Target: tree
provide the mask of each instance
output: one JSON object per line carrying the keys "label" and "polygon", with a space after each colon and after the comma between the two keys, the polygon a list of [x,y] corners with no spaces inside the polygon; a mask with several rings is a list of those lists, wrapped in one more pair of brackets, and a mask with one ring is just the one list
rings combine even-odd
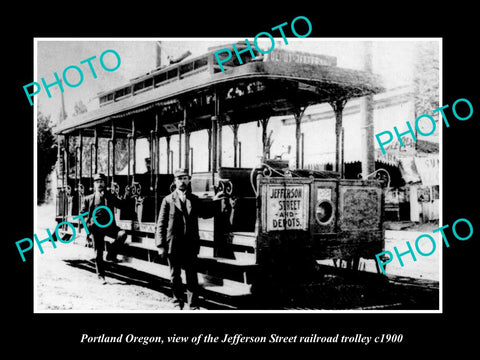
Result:
{"label": "tree", "polygon": [[[415,118],[423,114],[427,114],[432,115],[436,122],[437,129],[441,126],[439,113],[433,114],[432,111],[440,106],[439,101],[439,46],[437,42],[429,41],[419,42],[416,47],[414,68],[415,74],[413,81],[414,84]],[[433,135],[423,140],[438,143],[439,139],[439,131],[437,130]],[[418,142],[415,142],[415,149],[418,145]]]}
{"label": "tree", "polygon": [[[421,42],[416,46],[415,73],[414,81],[415,93],[415,105],[416,117],[422,114],[432,114],[432,110],[439,107],[439,52],[438,43],[434,42]],[[433,116],[438,122],[438,113]]]}
{"label": "tree", "polygon": [[46,116],[40,112],[38,112],[37,117],[37,204],[43,204],[48,198],[48,194],[47,179],[54,167],[56,162],[57,146],[54,135],[53,136],[50,120],[50,116]]}

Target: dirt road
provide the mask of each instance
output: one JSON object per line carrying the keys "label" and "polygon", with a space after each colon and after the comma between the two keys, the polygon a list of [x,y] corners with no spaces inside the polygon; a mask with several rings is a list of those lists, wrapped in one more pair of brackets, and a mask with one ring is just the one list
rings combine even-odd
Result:
{"label": "dirt road", "polygon": [[[62,310],[76,312],[89,311],[105,312],[146,311],[150,312],[157,311],[173,310],[173,304],[167,295],[140,285],[132,284],[128,279],[122,280],[117,277],[112,278],[107,271],[107,284],[103,285],[97,278],[96,273],[70,265],[77,263],[84,263],[88,260],[94,258],[94,250],[79,244],[57,242],[57,247],[53,248],[50,243],[44,243],[44,254],[40,254],[38,249],[34,249],[35,253],[35,287],[36,311]],[[46,227],[52,231],[55,227],[55,222],[51,220],[54,209],[52,205],[47,205],[38,208],[37,231],[38,236],[46,234]]]}

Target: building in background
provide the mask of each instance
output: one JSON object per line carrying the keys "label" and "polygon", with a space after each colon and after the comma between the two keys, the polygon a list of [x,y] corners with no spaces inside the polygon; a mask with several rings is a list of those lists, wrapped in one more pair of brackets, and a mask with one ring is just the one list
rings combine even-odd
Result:
{"label": "building in background", "polygon": [[[436,134],[427,138],[418,137],[416,142],[406,135],[403,139],[405,146],[401,147],[399,141],[392,141],[386,148],[386,154],[382,154],[376,142],[375,155],[375,169],[383,168],[389,172],[390,178],[389,188],[386,194],[386,215],[388,220],[405,220],[419,222],[439,220],[439,136]],[[334,136],[322,136],[322,134],[333,134],[335,130],[335,115],[328,103],[309,108],[302,120],[303,146],[303,167],[314,170],[330,170],[334,168],[335,158]],[[415,106],[415,94],[413,86],[401,86],[373,96],[374,123],[375,133],[398,126],[399,130],[406,129],[405,120],[414,121],[417,113]],[[362,171],[361,160],[361,99],[353,99],[347,102],[344,111],[344,176],[351,179],[360,177]],[[276,131],[290,133],[294,131],[296,121],[291,117],[285,117],[280,120],[284,127]]]}

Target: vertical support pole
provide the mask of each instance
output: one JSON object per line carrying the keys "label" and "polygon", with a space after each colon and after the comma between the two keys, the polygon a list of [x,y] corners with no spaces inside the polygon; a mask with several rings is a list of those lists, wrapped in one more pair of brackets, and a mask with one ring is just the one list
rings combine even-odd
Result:
{"label": "vertical support pole", "polygon": [[79,173],[78,166],[78,160],[79,156],[78,151],[79,151],[79,147],[77,144],[74,149],[75,168],[74,181],[74,191],[77,191],[78,189],[78,171]]}
{"label": "vertical support pole", "polygon": [[[82,130],[79,130],[78,137],[78,144],[76,150],[76,194],[75,192],[76,201],[75,206],[76,204],[75,214],[79,214],[82,207],[82,198],[84,189],[82,181],[83,169],[83,135]],[[79,234],[81,231],[81,227],[78,228]],[[74,213],[72,205],[72,216]]]}
{"label": "vertical support pole", "polygon": [[93,189],[93,177],[94,171],[93,172],[94,155],[95,157],[94,153],[96,154],[95,146],[94,144],[90,144],[90,161],[89,168],[90,166],[89,177],[89,191],[91,192]]}
{"label": "vertical support pole", "polygon": [[[214,116],[212,116],[212,146],[211,187],[215,186],[215,174],[222,165],[222,124],[220,116],[220,95],[218,89],[215,89],[214,102]],[[225,238],[225,229],[223,228],[225,221],[221,217],[220,213],[218,211],[213,218],[213,254],[215,258],[223,255],[222,251]]]}
{"label": "vertical support pole", "polygon": [[214,183],[214,179],[215,173],[217,170],[217,116],[212,116],[211,131],[211,164],[210,169],[212,176],[212,186]]}
{"label": "vertical support pole", "polygon": [[108,191],[110,184],[111,165],[111,149],[110,151],[112,141],[110,138],[107,143],[107,182],[106,186]]}
{"label": "vertical support pole", "polygon": [[[111,190],[115,182],[116,164],[116,127],[113,121],[112,120],[111,135],[111,139],[110,141],[112,145],[112,171],[110,183],[110,187],[107,183],[107,190]],[[116,217],[116,211],[114,211],[114,217]]]}
{"label": "vertical support pole", "polygon": [[75,164],[74,168],[75,170],[74,179],[74,183],[72,196],[72,200],[71,211],[70,215],[74,215],[78,214],[78,209],[80,197],[79,194],[79,171],[80,173],[79,164],[79,157],[80,159],[79,150],[81,154],[80,144],[79,146],[80,138],[81,134],[80,136],[81,130],[79,133],[79,138],[77,144],[74,149],[74,158]]}
{"label": "vertical support pole", "polygon": [[335,133],[336,141],[335,164],[335,171],[339,173],[341,178],[343,178],[343,172],[341,166],[343,160],[342,159],[342,119],[343,109],[346,103],[347,99],[340,99],[330,103],[335,113]]}
{"label": "vertical support pole", "polygon": [[218,89],[215,89],[214,96],[214,116],[212,116],[212,164],[211,168],[212,176],[212,186],[214,183],[214,175],[215,173],[221,165],[221,133],[219,136],[219,132],[221,132],[220,107],[220,95]]}
{"label": "vertical support pole", "polygon": [[155,152],[154,154],[155,148],[155,130],[150,130],[149,149],[149,162],[150,168],[146,168],[149,174],[149,187],[150,191],[154,191],[154,179],[155,159]]}
{"label": "vertical support pole", "polygon": [[61,174],[61,178],[62,188],[65,188],[65,184],[66,168],[67,170],[66,163],[65,155],[66,151],[66,144],[67,136],[64,136],[63,139],[63,146],[61,155],[62,159],[61,165],[62,163]]}
{"label": "vertical support pole", "polygon": [[[82,130],[79,130],[79,147],[78,164],[78,168],[79,174],[78,178],[78,182],[77,186],[79,190],[81,186],[83,186],[82,182],[83,168],[83,134]],[[79,215],[82,205],[82,201],[80,192],[77,193],[78,199],[78,208],[77,210]]]}
{"label": "vertical support pole", "polygon": [[[62,215],[60,209],[61,209],[60,202],[61,201],[63,201],[63,194],[61,198],[60,195],[64,192],[63,183],[63,165],[62,156],[61,137],[59,134],[57,137],[57,155],[56,178],[57,187],[56,206],[56,214],[54,215],[58,216]],[[59,183],[60,177],[60,175],[62,176],[61,185],[61,187]]]}
{"label": "vertical support pole", "polygon": [[[341,163],[341,141],[342,117],[342,107],[340,104],[340,102],[336,102],[335,113],[335,120],[336,118],[335,126],[336,148],[335,167],[335,171],[340,173],[341,169],[340,165]],[[343,178],[342,174],[341,174],[340,178]]]}
{"label": "vertical support pole", "polygon": [[[158,179],[158,175],[160,172],[160,150],[159,146],[160,146],[159,140],[160,142],[159,135],[159,119],[158,114],[156,114],[155,121],[155,145],[154,149],[155,163],[155,181],[156,183]],[[154,185],[157,186],[157,185],[158,184]]]}
{"label": "vertical support pole", "polygon": [[233,134],[233,140],[234,158],[234,167],[237,167],[238,165],[238,132],[239,124],[232,124],[231,127]]}
{"label": "vertical support pole", "polygon": [[208,172],[210,172],[212,167],[212,128],[208,128],[210,129],[207,129],[208,139]]}
{"label": "vertical support pole", "polygon": [[194,148],[190,147],[190,165],[189,170],[190,174],[193,174],[194,169],[193,165],[194,167],[193,156],[193,149]]}
{"label": "vertical support pole", "polygon": [[242,144],[240,140],[238,143],[238,166],[241,167],[242,167],[242,160],[241,162],[242,158],[241,156],[242,154]]}
{"label": "vertical support pole", "polygon": [[112,149],[112,166],[111,185],[114,181],[115,177],[115,169],[116,165],[115,156],[116,138],[115,134],[116,130],[115,125],[112,121],[112,133],[111,137]]}
{"label": "vertical support pole", "polygon": [[[364,96],[360,101],[361,127],[361,144],[362,148],[361,153],[362,176],[365,180],[368,175],[375,171],[375,160],[374,137],[374,107],[373,94]],[[373,68],[372,53],[372,42],[369,41],[364,43],[364,70],[371,73]]]}
{"label": "vertical support pole", "polygon": [[129,134],[127,136],[127,185],[130,186],[131,184],[131,136],[133,135]]}
{"label": "vertical support pole", "polygon": [[154,166],[154,174],[155,172],[153,189],[154,193],[154,218],[156,222],[159,214],[158,193],[158,182],[160,163],[160,158],[159,139],[158,134],[159,136],[159,118],[158,114],[155,114],[155,121],[154,144],[154,159],[151,158],[151,166]]}
{"label": "vertical support pole", "polygon": [[98,173],[98,135],[98,131],[96,127],[94,130],[94,147],[95,151],[94,168],[94,173]]}
{"label": "vertical support pole", "polygon": [[93,174],[99,173],[98,172],[98,132],[97,128],[94,128],[94,139],[93,143],[90,148],[91,158],[90,165],[91,169],[90,173],[90,177],[89,192],[93,191]]}
{"label": "vertical support pole", "polygon": [[303,116],[305,109],[297,108],[294,113],[295,122],[296,128],[295,128],[296,150],[296,158],[295,165],[298,170],[301,167],[300,162],[303,155],[301,152],[301,139],[302,135],[301,130],[301,120]]}
{"label": "vertical support pole", "polygon": [[62,158],[62,152],[61,137],[59,134],[57,137],[57,184],[57,188],[60,187],[58,184],[59,182],[60,176],[61,174],[61,187],[63,188],[63,180],[64,166]]}
{"label": "vertical support pole", "polygon": [[82,130],[79,130],[79,160],[78,158],[79,166],[79,183],[81,183],[83,172],[83,134]]}
{"label": "vertical support pole", "polygon": [[262,127],[262,162],[266,161],[268,157],[268,147],[269,145],[267,143],[268,139],[267,134],[267,129],[269,121],[269,117],[262,119],[260,119],[260,123]]}
{"label": "vertical support pole", "polygon": [[301,168],[303,169],[305,165],[304,163],[304,159],[305,141],[305,135],[302,131],[301,136]]}
{"label": "vertical support pole", "polygon": [[64,140],[64,145],[65,151],[64,149],[65,164],[64,173],[65,179],[64,186],[67,185],[68,185],[68,179],[70,163],[69,159],[70,155],[69,142],[70,144],[70,137],[69,135],[65,135]]}
{"label": "vertical support pole", "polygon": [[133,161],[132,168],[132,181],[135,182],[136,166],[136,142],[135,123],[135,119],[132,119],[132,143],[133,147],[132,152]]}
{"label": "vertical support pole", "polygon": [[295,114],[295,123],[296,127],[295,129],[296,149],[296,159],[295,163],[296,169],[300,169],[300,163],[301,153],[300,155],[301,149],[300,145],[301,137],[301,117],[297,114]]}
{"label": "vertical support pole", "polygon": [[222,166],[222,137],[223,139],[222,134],[223,123],[221,117],[219,116],[217,120],[217,134],[218,138],[217,143],[217,168],[223,167]]}
{"label": "vertical support pole", "polygon": [[69,135],[65,135],[64,140],[64,157],[65,159],[64,164],[64,168],[62,182],[63,186],[65,190],[64,199],[64,204],[63,202],[64,210],[63,215],[65,221],[67,214],[68,216],[69,208],[69,201],[68,197],[66,193],[66,186],[68,186],[69,170],[69,165],[70,167],[69,160],[70,155],[69,152],[70,152],[69,147],[70,139]]}
{"label": "vertical support pole", "polygon": [[166,143],[167,149],[166,154],[167,152],[167,173],[171,173],[170,169],[171,167],[171,159],[170,140],[170,136],[168,136],[164,139],[166,139]]}
{"label": "vertical support pole", "polygon": [[190,153],[190,133],[187,128],[187,110],[185,106],[184,110],[183,129],[185,141],[184,152],[184,167],[187,168],[189,167],[190,161],[189,157]]}
{"label": "vertical support pole", "polygon": [[75,166],[74,183],[74,190],[77,191],[78,189],[78,159],[79,155],[78,154],[79,147],[78,144],[75,148],[75,158],[74,156],[75,162]]}
{"label": "vertical support pole", "polygon": [[212,187],[215,183],[215,173],[217,170],[217,124],[218,126],[217,116],[213,116],[212,118],[211,139],[211,164],[210,169],[212,178],[211,182]]}
{"label": "vertical support pole", "polygon": [[344,128],[342,125],[341,134],[341,171],[342,179],[345,173],[345,169],[344,152]]}
{"label": "vertical support pole", "polygon": [[178,137],[178,168],[181,168],[182,166],[182,140],[183,124],[179,124]]}
{"label": "vertical support pole", "polygon": [[[188,169],[190,164],[190,152],[192,149],[190,146],[190,134],[184,127],[185,136],[184,157],[184,167]],[[189,173],[191,174],[191,169],[189,169]]]}

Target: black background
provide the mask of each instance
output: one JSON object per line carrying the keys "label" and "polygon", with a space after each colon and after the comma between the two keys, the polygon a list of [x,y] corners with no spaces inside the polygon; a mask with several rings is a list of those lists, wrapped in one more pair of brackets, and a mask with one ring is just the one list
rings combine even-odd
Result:
{"label": "black background", "polygon": [[[285,354],[290,351],[297,356],[342,356],[348,351],[358,355],[368,351],[386,357],[401,353],[416,357],[420,354],[441,353],[448,349],[464,353],[475,346],[477,304],[478,246],[480,230],[477,211],[478,191],[477,127],[480,109],[476,87],[478,80],[478,66],[477,39],[473,33],[477,20],[473,19],[474,7],[458,3],[425,8],[403,2],[329,6],[320,1],[314,8],[277,3],[262,10],[242,2],[220,3],[198,3],[194,6],[178,2],[167,7],[163,2],[143,4],[136,2],[111,3],[103,9],[92,3],[47,8],[43,5],[16,12],[19,19],[2,24],[5,50],[2,57],[4,81],[3,86],[2,152],[3,168],[3,203],[2,272],[6,284],[2,292],[4,316],[2,336],[4,351],[13,350],[17,354],[58,357],[86,355],[93,356],[99,351],[125,358],[147,354],[158,356],[167,351],[179,354],[203,350],[215,357],[231,351],[254,353],[262,347],[270,354]],[[450,128],[443,128],[443,224],[451,224],[459,218],[468,218],[474,226],[474,235],[467,241],[451,240],[451,247],[443,251],[443,314],[398,313],[394,314],[100,314],[33,314],[33,261],[21,263],[14,241],[33,235],[33,213],[35,209],[33,197],[33,109],[26,100],[22,86],[33,81],[33,37],[218,37],[241,36],[250,38],[299,15],[308,16],[314,28],[310,37],[443,37],[443,104],[451,104],[459,98],[467,98],[473,104],[474,115],[467,121],[450,120]],[[201,332],[221,336],[225,333],[268,336],[272,333],[284,335],[334,334],[375,336],[384,333],[404,334],[402,344],[365,345],[359,344],[276,344],[225,346],[219,344],[198,346],[186,345],[80,344],[81,333],[117,335],[132,333],[138,336],[196,335]]]}

